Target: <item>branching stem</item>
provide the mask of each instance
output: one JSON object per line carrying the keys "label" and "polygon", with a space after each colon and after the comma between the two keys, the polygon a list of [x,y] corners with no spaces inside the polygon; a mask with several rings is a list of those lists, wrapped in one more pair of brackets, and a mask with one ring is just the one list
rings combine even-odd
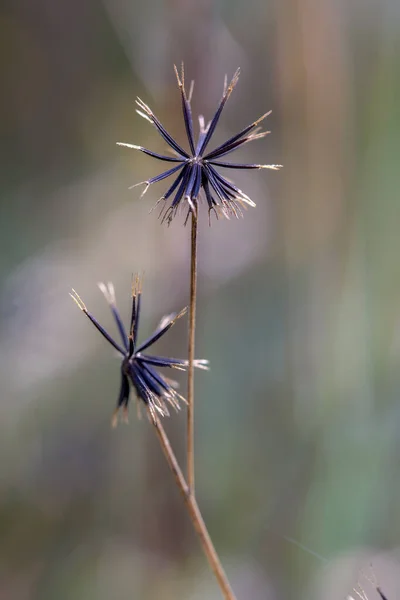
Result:
{"label": "branching stem", "polygon": [[159,418],[149,415],[153,424],[162,449],[175,480],[177,486],[181,493],[194,528],[198,536],[211,568],[218,582],[220,588],[225,600],[236,600],[235,596],[233,592],[211,539],[194,496],[191,492],[189,487],[184,477],[170,443],[167,435]]}

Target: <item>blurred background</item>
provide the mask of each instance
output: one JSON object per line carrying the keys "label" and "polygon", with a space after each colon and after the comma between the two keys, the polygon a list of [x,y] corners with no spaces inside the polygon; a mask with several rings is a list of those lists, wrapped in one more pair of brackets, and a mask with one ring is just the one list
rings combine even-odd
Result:
{"label": "blurred background", "polygon": [[[0,298],[0,598],[5,600],[220,599],[220,592],[208,568],[149,422],[137,420],[133,405],[129,426],[109,427],[119,387],[119,364],[110,348],[70,300],[67,292],[74,286],[100,321],[113,332],[114,323],[96,282],[113,280],[122,314],[129,319],[131,273],[145,271],[141,336],[149,334],[161,317],[188,304],[189,230],[179,218],[167,229],[148,211],[166,188],[165,181],[140,198],[141,189],[127,187],[159,173],[161,164],[139,153],[115,146],[116,140],[140,144],[162,153],[165,147],[154,128],[135,113],[135,96],[140,95],[182,144],[184,131],[173,65],[185,61],[187,80],[195,79],[193,110],[210,118],[221,96],[224,76],[241,67],[242,76],[223,113],[213,143],[218,144],[271,108],[265,127],[273,133],[234,155],[244,161],[285,164],[282,171],[238,172],[234,180],[257,204],[241,221],[215,221],[209,229],[206,208],[200,217],[197,356],[210,359],[211,371],[196,374],[196,456],[198,501],[239,600],[345,599],[370,561],[388,600],[400,600],[400,201],[400,3],[396,0],[247,0],[49,1],[4,0],[0,15],[1,105]],[[188,346],[184,318],[156,347],[156,352],[185,357]],[[184,465],[185,415],[181,413],[165,422],[177,455]],[[369,600],[378,598],[373,586],[363,581]]]}

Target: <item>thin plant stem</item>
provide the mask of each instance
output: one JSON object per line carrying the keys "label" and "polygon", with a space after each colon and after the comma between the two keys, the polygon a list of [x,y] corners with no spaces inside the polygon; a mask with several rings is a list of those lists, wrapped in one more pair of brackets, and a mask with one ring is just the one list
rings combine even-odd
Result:
{"label": "thin plant stem", "polygon": [[154,415],[150,415],[153,424],[162,449],[175,480],[177,486],[181,493],[194,528],[198,536],[210,566],[218,582],[220,588],[225,600],[237,600],[231,587],[209,534],[199,508],[197,502],[188,485],[181,470],[166,433],[161,422],[158,417]]}
{"label": "thin plant stem", "polygon": [[196,210],[192,210],[191,217],[191,249],[190,272],[190,291],[189,314],[188,358],[189,362],[188,371],[188,381],[187,400],[188,404],[187,417],[187,478],[190,492],[194,497],[195,493],[195,475],[194,452],[194,370],[195,348],[196,310],[197,286],[197,233],[198,229],[197,204],[196,205]]}

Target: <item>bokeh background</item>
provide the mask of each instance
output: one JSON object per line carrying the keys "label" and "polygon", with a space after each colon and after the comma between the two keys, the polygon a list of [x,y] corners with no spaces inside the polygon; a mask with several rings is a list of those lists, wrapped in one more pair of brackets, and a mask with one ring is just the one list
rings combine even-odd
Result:
{"label": "bokeh background", "polygon": [[[221,95],[224,76],[242,67],[241,78],[223,113],[215,138],[217,144],[271,108],[266,124],[272,135],[241,150],[242,161],[284,163],[283,171],[238,172],[235,181],[258,203],[242,220],[207,223],[206,210],[202,213],[199,246],[199,284],[197,356],[211,359],[211,371],[196,376],[196,457],[198,501],[239,600],[344,599],[370,562],[389,600],[400,599],[400,168],[400,3],[396,0],[238,0],[100,1],[3,0],[0,16],[1,75],[0,328],[0,597],[5,600],[216,599],[220,597],[149,423],[131,414],[130,425],[111,430],[109,423],[118,392],[119,368],[112,351],[72,303],[67,292],[74,286],[102,323],[113,328],[111,315],[95,283],[113,280],[122,313],[128,318],[132,272],[145,271],[142,335],[148,334],[163,315],[188,304],[189,231],[178,218],[168,229],[149,211],[166,186],[152,187],[144,198],[127,187],[159,172],[160,163],[114,144],[119,140],[165,150],[155,130],[135,113],[134,97],[141,96],[183,144],[184,130],[172,64],[185,60],[187,79],[196,79],[193,109],[210,117]],[[156,349],[184,357],[187,345],[186,323],[182,319]],[[175,449],[184,465],[184,414],[178,414],[165,423]],[[369,600],[378,599],[372,585],[363,580]]]}

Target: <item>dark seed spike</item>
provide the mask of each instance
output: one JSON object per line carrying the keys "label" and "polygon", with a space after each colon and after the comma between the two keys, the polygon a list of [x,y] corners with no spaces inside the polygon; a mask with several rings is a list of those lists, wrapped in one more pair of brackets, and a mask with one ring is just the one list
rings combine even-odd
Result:
{"label": "dark seed spike", "polygon": [[228,209],[227,210],[237,218],[242,217],[243,213],[240,207],[236,201],[236,195],[230,190],[217,178],[216,181],[220,187],[221,191],[226,195],[226,202],[224,206]]}
{"label": "dark seed spike", "polygon": [[142,193],[140,197],[144,196],[152,184],[162,180],[170,176],[184,167],[185,163],[181,162],[179,165],[162,173],[159,175],[149,179],[149,180],[139,182],[129,187],[129,189],[140,186],[141,185],[145,185],[145,188]]}
{"label": "dark seed spike", "polygon": [[89,319],[98,330],[103,336],[121,355],[125,355],[125,352],[121,346],[119,346],[107,332],[98,322],[88,311],[85,310],[83,311]]}
{"label": "dark seed spike", "polygon": [[143,375],[143,371],[138,364],[132,364],[132,376],[135,378],[139,385],[139,389],[141,393],[140,396],[150,408],[153,412],[158,411],[162,416],[166,416],[169,414],[162,397],[158,397],[158,395],[153,392],[148,383],[148,381]]}
{"label": "dark seed spike", "polygon": [[72,293],[69,294],[74,301],[80,309],[90,320],[93,324],[105,338],[117,351],[123,355],[125,355],[125,351],[119,346],[107,332],[88,311],[85,304],[76,291],[72,288]]}
{"label": "dark seed spike", "polygon": [[175,64],[174,67],[175,73],[177,80],[181,95],[182,105],[182,111],[183,113],[186,131],[192,155],[194,155],[195,151],[194,138],[193,126],[193,122],[190,104],[187,99],[185,90],[184,85],[184,68],[182,63],[181,79]]}
{"label": "dark seed spike", "polygon": [[213,133],[219,120],[220,116],[225,104],[233,90],[238,80],[240,72],[240,69],[237,69],[229,85],[225,91],[215,114],[207,130],[207,132],[199,150],[199,154],[202,155],[207,145],[210,140]]}
{"label": "dark seed spike", "polygon": [[143,354],[139,354],[141,355],[136,357],[139,362],[144,362],[158,367],[173,368],[180,370],[184,370],[187,366],[187,360],[183,359],[179,359],[171,358]]}
{"label": "dark seed spike", "polygon": [[189,200],[191,203],[192,197],[192,192],[196,177],[198,168],[198,164],[193,164],[190,175],[185,191],[185,199]]}
{"label": "dark seed spike", "polygon": [[170,162],[182,162],[186,159],[183,157],[171,157],[159,154],[149,150],[143,147],[122,142],[117,142],[117,145],[133,149],[136,149],[146,154],[159,160]]}
{"label": "dark seed spike", "polygon": [[225,168],[238,169],[266,169],[279,170],[281,167],[281,165],[267,165],[257,164],[235,163],[228,163],[211,160],[208,163],[214,166]]}
{"label": "dark seed spike", "polygon": [[127,410],[129,402],[130,390],[129,385],[129,381],[127,376],[121,368],[121,381],[119,395],[117,402],[117,406],[114,412],[112,420],[112,425],[115,429],[116,425],[117,427],[119,410],[123,407],[124,413],[124,419],[127,423]]}
{"label": "dark seed spike", "polygon": [[214,174],[213,170],[209,169],[211,168],[206,167],[209,182],[211,186],[214,190],[221,201],[225,201],[230,199],[229,195],[223,190],[220,184]]}
{"label": "dark seed spike", "polygon": [[235,206],[232,202],[232,194],[225,189],[214,175],[212,171],[208,168],[207,170],[210,184],[220,199],[222,204],[222,211],[225,217],[229,218],[229,215],[233,215],[238,219],[238,215]]}
{"label": "dark seed spike", "polygon": [[136,317],[133,330],[133,350],[135,353],[135,349],[137,344],[139,325],[140,312],[141,304],[141,291],[140,288],[137,292],[136,301]]}
{"label": "dark seed spike", "polygon": [[138,396],[145,404],[149,404],[151,401],[151,396],[148,389],[146,387],[145,383],[140,376],[138,372],[140,368],[135,361],[129,364],[129,368],[128,372],[134,387]]}
{"label": "dark seed spike", "polygon": [[180,410],[179,400],[185,401],[168,382],[154,369],[150,365],[142,364],[143,368],[142,373],[146,373],[146,378],[148,382],[153,384],[154,388],[158,387],[159,391],[158,395],[164,402],[166,401],[170,403],[176,410]]}
{"label": "dark seed spike", "polygon": [[127,406],[129,401],[129,392],[130,394],[129,385],[129,381],[127,376],[122,371],[121,373],[121,383],[119,395],[117,403],[118,408],[124,405]]}
{"label": "dark seed spike", "polygon": [[191,211],[195,213],[197,212],[197,199],[201,184],[201,167],[198,163],[194,163],[192,171],[185,193],[185,199],[189,205],[189,209],[188,214],[185,221],[185,226],[190,215],[189,214]]}
{"label": "dark seed spike", "polygon": [[97,321],[89,312],[85,311],[84,311],[86,315],[98,330],[105,338],[117,351],[123,355],[125,355],[125,352],[121,346],[119,346],[107,332]]}
{"label": "dark seed spike", "polygon": [[[188,181],[192,167],[188,165],[186,169],[186,172],[182,179],[181,183],[176,193],[171,205],[167,208],[166,208],[163,216],[160,223],[164,223],[166,220],[169,226],[170,225],[177,212],[180,203]],[[161,217],[163,211],[161,211],[160,216]]]}
{"label": "dark seed spike", "polygon": [[243,217],[243,213],[236,199],[236,195],[230,190],[223,185],[218,179],[217,181],[221,189],[227,196],[226,205],[229,210],[236,218]]}
{"label": "dark seed spike", "polygon": [[132,300],[132,307],[130,323],[130,335],[133,336],[134,325],[136,320],[136,289],[138,277],[136,274],[132,282],[132,294],[131,292]]}
{"label": "dark seed spike", "polygon": [[[258,119],[238,133],[210,152],[211,155],[218,152],[228,145],[233,143],[241,138],[247,134],[253,131],[258,127],[259,123],[263,121],[266,117],[270,115],[272,111],[269,111],[263,115]],[[208,155],[203,158],[208,159]]]}
{"label": "dark seed spike", "polygon": [[170,176],[175,173],[183,167],[185,165],[182,163],[162,173],[161,174],[150,179],[145,182],[148,186],[152,185],[152,184],[160,181]]}
{"label": "dark seed spike", "polygon": [[218,183],[226,192],[229,197],[236,198],[240,190],[235,186],[231,185],[229,181],[225,178],[209,164],[207,167],[207,171],[210,177],[212,176]]}
{"label": "dark seed spike", "polygon": [[138,98],[136,102],[140,108],[150,118],[149,120],[155,125],[161,136],[167,143],[170,146],[181,156],[185,158],[189,158],[189,155],[180,146],[166,130],[158,119],[147,105],[139,98]]}
{"label": "dark seed spike", "polygon": [[146,385],[154,395],[158,396],[162,396],[164,393],[164,391],[159,384],[151,374],[141,365],[137,365],[139,373]]}
{"label": "dark seed spike", "polygon": [[214,176],[221,185],[229,190],[233,193],[234,197],[239,198],[251,204],[255,205],[251,200],[245,193],[229,180],[221,175],[216,169],[212,167],[210,163],[207,167],[208,171]]}
{"label": "dark seed spike", "polygon": [[127,337],[125,329],[118,311],[115,306],[111,306],[111,309],[115,320],[117,324],[122,341],[127,352],[129,346],[128,343],[128,337]]}
{"label": "dark seed spike", "polygon": [[234,197],[242,194],[241,190],[227,179],[220,174],[212,165],[212,163],[208,163],[206,168],[208,175],[213,177],[224,187],[228,188],[232,192]]}
{"label": "dark seed spike", "polygon": [[[156,367],[164,367],[173,369],[177,369],[180,371],[185,371],[189,363],[189,361],[184,358],[174,358],[162,356],[155,356],[147,354],[138,353],[135,355],[135,359],[140,362],[145,362]],[[195,358],[194,365],[197,369],[203,369],[208,371],[208,360],[196,359]]]}
{"label": "dark seed spike", "polygon": [[239,204],[239,203],[245,206],[245,204],[249,204],[251,206],[255,205],[249,197],[240,190],[234,185],[224,178],[217,172],[213,169],[213,175],[216,181],[227,195],[230,198],[229,205],[232,210],[233,214],[238,218],[243,216],[243,212]]}
{"label": "dark seed spike", "polygon": [[382,599],[383,600],[388,600],[386,596],[383,593],[379,586],[376,589],[376,590]]}
{"label": "dark seed spike", "polygon": [[129,337],[129,342],[128,355],[130,359],[133,356],[134,352],[134,345],[133,340],[133,336],[132,333]]}
{"label": "dark seed spike", "polygon": [[117,308],[114,287],[112,283],[108,283],[107,285],[103,283],[99,283],[98,285],[106,300],[111,310],[118,329],[120,334],[121,339],[126,351],[128,351],[129,344],[128,343],[128,337],[126,333],[125,328]]}
{"label": "dark seed spike", "polygon": [[132,357],[134,350],[134,330],[136,319],[137,310],[136,309],[136,289],[138,280],[138,276],[136,274],[132,282],[132,306],[130,323],[129,336],[129,348],[128,353],[129,357]]}
{"label": "dark seed spike", "polygon": [[229,198],[230,205],[236,207],[241,216],[243,214],[239,206],[238,202],[245,202],[247,203],[252,202],[248,197],[235,186],[231,185],[229,181],[220,176],[215,170],[213,175],[217,183],[223,191]]}
{"label": "dark seed spike", "polygon": [[189,179],[193,168],[191,164],[188,164],[187,167],[186,172],[182,179],[180,186],[177,191],[173,201],[172,200],[171,208],[174,208],[178,206],[182,198],[186,188]]}
{"label": "dark seed spike", "polygon": [[202,172],[203,170],[200,165],[196,165],[196,175],[191,196],[192,196],[193,200],[197,200],[201,186],[202,182]]}
{"label": "dark seed spike", "polygon": [[177,320],[185,314],[187,309],[185,307],[181,312],[177,314],[173,314],[166,324],[159,328],[143,343],[136,349],[136,353],[141,352],[153,344],[165,334],[174,324]]}
{"label": "dark seed spike", "polygon": [[202,184],[205,194],[206,198],[209,208],[209,210],[212,210],[216,204],[217,204],[212,195],[209,186],[208,180],[203,168],[202,180]]}
{"label": "dark seed spike", "polygon": [[223,145],[220,150],[209,153],[204,159],[205,160],[210,161],[216,158],[219,158],[227,154],[252,141],[263,138],[271,132],[268,131],[255,134],[251,134],[232,143]]}
{"label": "dark seed spike", "polygon": [[200,149],[200,148],[203,141],[205,137],[205,132],[200,132],[199,135],[197,144],[196,149],[196,153],[195,153],[198,157]]}
{"label": "dark seed spike", "polygon": [[174,182],[168,190],[164,195],[163,198],[166,200],[170,197],[180,183],[186,172],[188,168],[186,164]]}
{"label": "dark seed spike", "polygon": [[171,391],[171,387],[164,379],[150,364],[146,364],[146,362],[142,360],[141,364],[143,367],[157,382],[165,391],[165,392],[170,393]]}
{"label": "dark seed spike", "polygon": [[209,226],[211,226],[211,213],[213,210],[215,214],[218,221],[218,215],[217,211],[215,207],[216,206],[218,205],[211,193],[209,188],[209,184],[206,176],[203,171],[203,175],[202,184],[205,194],[206,199],[208,204],[208,216]]}
{"label": "dark seed spike", "polygon": [[[166,201],[172,194],[175,190],[184,177],[187,170],[187,166],[185,164],[185,166],[179,175],[171,186],[168,190],[156,203],[153,207],[150,212],[162,201]],[[166,209],[166,203],[164,202],[164,206],[162,207],[159,216],[160,219],[162,217],[163,213]],[[163,216],[162,221],[163,223],[164,218]]]}
{"label": "dark seed spike", "polygon": [[209,164],[207,168],[212,172],[214,176],[220,183],[225,188],[231,191],[236,199],[243,205],[244,203],[250,206],[255,207],[256,205],[248,195],[246,194],[234,184],[229,180],[224,177],[219,173]]}

